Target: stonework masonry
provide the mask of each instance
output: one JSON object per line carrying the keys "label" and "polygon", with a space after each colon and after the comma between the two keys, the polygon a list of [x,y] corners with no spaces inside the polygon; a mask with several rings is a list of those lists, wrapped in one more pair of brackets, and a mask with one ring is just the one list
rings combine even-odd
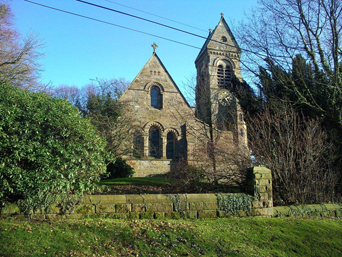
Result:
{"label": "stonework masonry", "polygon": [[142,177],[158,175],[166,174],[172,170],[172,167],[176,165],[172,160],[147,160],[131,159],[127,159],[126,161],[130,166],[134,167],[135,171],[136,172],[135,177]]}
{"label": "stonework masonry", "polygon": [[232,78],[235,77],[242,81],[240,69],[240,59],[241,51],[222,14],[217,26],[208,36],[195,62],[197,70],[196,101],[196,108],[191,107],[165,67],[157,54],[157,45],[153,43],[153,54],[123,94],[120,99],[131,110],[126,114],[132,116],[132,133],[128,136],[121,154],[136,171],[135,176],[143,176],[167,173],[172,167],[171,163],[180,160],[185,160],[195,163],[198,159],[198,151],[206,155],[205,148],[208,143],[207,134],[208,124],[215,127],[215,131],[222,131],[226,140],[225,147],[231,150],[238,144],[247,147],[247,133],[242,110],[237,99],[228,91],[232,83]]}
{"label": "stonework masonry", "polygon": [[263,216],[273,216],[273,204],[272,181],[272,177],[271,170],[265,167],[253,167],[252,180],[254,184],[253,188],[254,194],[254,200],[252,203],[254,209],[257,214]]}
{"label": "stonework masonry", "polygon": [[[252,172],[253,175],[251,183],[254,187],[254,196],[242,193],[236,194],[231,193],[221,194],[159,194],[121,195],[93,195],[85,196],[75,208],[67,208],[67,213],[62,213],[62,206],[61,202],[53,205],[51,209],[46,213],[37,212],[33,215],[38,218],[59,219],[65,217],[78,218],[93,217],[118,218],[129,218],[133,219],[146,218],[150,219],[169,218],[189,218],[193,219],[200,218],[210,218],[236,216],[269,216],[273,215],[273,211],[271,175],[270,170],[265,168],[255,167]],[[17,204],[9,203],[0,209],[0,215],[21,215]],[[69,207],[73,205],[68,204]]]}

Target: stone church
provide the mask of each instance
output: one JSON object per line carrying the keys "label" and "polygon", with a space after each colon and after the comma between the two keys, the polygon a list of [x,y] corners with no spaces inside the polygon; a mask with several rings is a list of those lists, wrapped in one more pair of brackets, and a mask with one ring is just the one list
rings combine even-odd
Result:
{"label": "stone church", "polygon": [[238,101],[228,89],[233,77],[241,81],[240,62],[241,51],[233,35],[222,14],[221,18],[215,29],[211,31],[195,61],[197,72],[196,99],[196,107],[191,107],[165,67],[156,52],[156,44],[152,44],[153,54],[120,98],[120,100],[129,106],[131,111],[128,115],[132,115],[134,129],[130,138],[130,142],[126,142],[132,150],[122,155],[136,171],[135,176],[145,176],[166,173],[170,171],[177,161],[184,160],[192,164],[207,160],[196,153],[206,154],[208,146],[208,141],[213,140],[213,130],[215,134],[215,140],[225,149],[235,149],[236,147],[247,146],[247,136],[243,113],[239,105]]}

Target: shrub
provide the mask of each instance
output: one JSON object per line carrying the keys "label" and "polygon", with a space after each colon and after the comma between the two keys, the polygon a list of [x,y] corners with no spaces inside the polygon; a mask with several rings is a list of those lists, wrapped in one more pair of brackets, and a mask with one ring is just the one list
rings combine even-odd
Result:
{"label": "shrub", "polygon": [[203,187],[205,183],[202,183],[205,181],[206,175],[205,170],[201,168],[192,165],[188,165],[185,161],[179,161],[176,166],[168,175],[171,178],[175,179],[174,184],[174,186],[178,189],[182,189],[181,191],[187,190],[193,192],[200,192],[204,190],[205,189],[201,187]]}
{"label": "shrub", "polygon": [[80,117],[78,110],[65,100],[53,98],[44,93],[35,93],[5,85],[0,85],[0,204],[7,200],[23,200],[39,202],[47,199],[47,195],[59,193],[81,193],[93,190],[95,186],[93,182],[99,180],[99,175],[104,172],[105,164],[103,155],[105,144],[91,123],[87,119]]}
{"label": "shrub", "polygon": [[126,163],[126,161],[119,157],[114,161],[116,162],[112,162],[107,165],[107,174],[108,178],[117,178],[132,177],[135,172],[133,167],[132,167]]}

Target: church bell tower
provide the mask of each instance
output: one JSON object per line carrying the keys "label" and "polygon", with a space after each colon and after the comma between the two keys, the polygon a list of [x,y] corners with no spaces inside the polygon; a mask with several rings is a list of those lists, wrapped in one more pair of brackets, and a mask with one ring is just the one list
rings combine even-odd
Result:
{"label": "church bell tower", "polygon": [[244,120],[242,111],[238,101],[234,96],[231,91],[233,81],[243,81],[241,74],[240,65],[241,50],[222,14],[221,15],[220,21],[214,30],[210,32],[200,52],[195,61],[197,72],[196,99],[196,114],[197,118],[222,130],[230,131],[234,132],[235,137],[239,143],[247,144],[246,126]]}

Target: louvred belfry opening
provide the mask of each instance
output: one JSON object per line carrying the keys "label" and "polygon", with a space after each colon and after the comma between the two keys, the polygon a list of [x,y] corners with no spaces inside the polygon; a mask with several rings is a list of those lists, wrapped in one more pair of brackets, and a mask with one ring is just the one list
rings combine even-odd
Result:
{"label": "louvred belfry opening", "polygon": [[217,68],[217,83],[219,88],[228,88],[229,84],[230,86],[232,75],[231,69],[229,65],[230,64],[222,65],[224,64],[219,64]]}

